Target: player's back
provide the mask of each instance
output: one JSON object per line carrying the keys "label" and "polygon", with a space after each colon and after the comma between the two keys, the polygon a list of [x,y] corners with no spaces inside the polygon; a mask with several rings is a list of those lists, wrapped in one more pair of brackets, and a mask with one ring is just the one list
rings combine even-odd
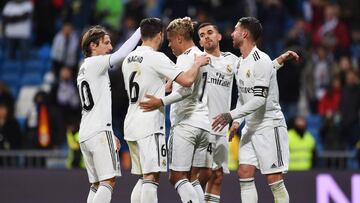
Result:
{"label": "player's back", "polygon": [[158,132],[164,133],[165,123],[164,107],[148,112],[143,112],[139,105],[140,101],[146,100],[146,94],[160,98],[165,96],[165,85],[166,77],[173,79],[181,72],[174,69],[174,64],[162,53],[155,51],[150,47],[146,46],[139,46],[124,59],[122,70],[124,78],[125,86],[129,99],[129,105],[127,114],[125,119],[124,126],[125,139],[127,140],[134,141]]}
{"label": "player's back", "polygon": [[96,56],[85,58],[84,62],[81,66],[78,73],[77,79],[77,83],[81,100],[82,106],[82,117],[80,125],[79,136],[80,136],[79,141],[82,142],[88,139],[102,131],[112,131],[111,102],[111,95],[110,82],[108,74],[108,70],[110,66],[109,61],[110,55],[103,55],[101,56]]}
{"label": "player's back", "polygon": [[[246,103],[251,100],[254,96],[255,93],[266,98],[266,103],[254,112],[245,117],[246,122],[247,126],[251,128],[258,129],[262,128],[267,125],[286,126],[285,120],[279,103],[279,94],[277,81],[276,70],[273,66],[272,62],[269,56],[255,47],[245,59],[240,59],[240,64],[238,70],[237,76],[238,84],[238,90],[240,94],[240,98],[239,99],[243,100],[242,103]],[[263,89],[264,87],[268,87],[268,91],[267,88]],[[259,79],[255,80],[255,77]]]}
{"label": "player's back", "polygon": [[[221,52],[220,57],[210,56],[211,62],[210,64],[206,66],[207,70],[207,90],[209,114],[210,119],[216,116],[221,113],[227,112],[230,110],[231,100],[232,87],[235,70],[237,66],[239,58],[233,54],[229,52]],[[212,134],[226,135],[228,129],[224,128],[221,132],[216,132],[212,130]]]}
{"label": "player's back", "polygon": [[[171,105],[171,122],[173,126],[179,123],[183,123],[206,130],[210,130],[210,124],[208,115],[207,98],[205,89],[206,83],[206,68],[202,67],[199,72],[195,81],[194,81],[192,94],[180,101]],[[182,55],[178,56],[176,66],[184,71],[190,68],[194,62],[195,53],[197,55],[204,54],[198,47],[194,46],[186,50]],[[180,84],[174,83],[173,86],[173,91],[175,91],[179,88],[181,88]]]}

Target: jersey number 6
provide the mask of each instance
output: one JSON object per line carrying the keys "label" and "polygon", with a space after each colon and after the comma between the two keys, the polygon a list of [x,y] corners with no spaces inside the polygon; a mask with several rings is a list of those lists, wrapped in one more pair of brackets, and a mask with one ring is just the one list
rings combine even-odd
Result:
{"label": "jersey number 6", "polygon": [[[139,94],[139,84],[135,82],[134,81],[135,75],[138,73],[135,71],[131,73],[129,81],[129,94],[131,103],[133,103],[137,102]],[[133,94],[133,88],[135,88],[134,96]]]}

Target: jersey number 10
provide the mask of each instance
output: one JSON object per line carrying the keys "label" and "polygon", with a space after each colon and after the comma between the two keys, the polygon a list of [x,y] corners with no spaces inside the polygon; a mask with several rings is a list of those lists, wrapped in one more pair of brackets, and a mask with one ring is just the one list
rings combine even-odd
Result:
{"label": "jersey number 10", "polygon": [[80,95],[81,99],[82,107],[85,111],[89,111],[94,107],[94,103],[90,88],[89,83],[85,80],[81,82],[80,87]]}

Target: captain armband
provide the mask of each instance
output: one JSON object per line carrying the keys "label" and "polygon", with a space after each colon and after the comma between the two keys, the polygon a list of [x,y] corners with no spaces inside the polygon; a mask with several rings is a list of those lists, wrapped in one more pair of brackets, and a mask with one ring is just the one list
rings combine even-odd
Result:
{"label": "captain armband", "polygon": [[268,94],[269,87],[268,89],[268,87],[260,86],[254,86],[254,96],[258,96],[262,97],[267,98]]}

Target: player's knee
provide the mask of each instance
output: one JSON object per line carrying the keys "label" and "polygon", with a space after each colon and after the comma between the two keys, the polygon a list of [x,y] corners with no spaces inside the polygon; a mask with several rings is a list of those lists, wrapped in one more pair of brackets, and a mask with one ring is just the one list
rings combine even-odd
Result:
{"label": "player's knee", "polygon": [[187,178],[187,174],[188,173],[184,172],[171,171],[169,177],[169,182],[173,185],[175,185],[179,180],[184,179],[189,179]]}
{"label": "player's knee", "polygon": [[238,170],[237,173],[239,178],[249,178],[254,177],[256,169],[255,166],[244,165],[240,165]]}
{"label": "player's knee", "polygon": [[223,171],[221,170],[216,170],[214,173],[214,177],[213,184],[220,185],[221,185],[224,175]]}
{"label": "player's knee", "polygon": [[99,184],[104,183],[105,183],[109,185],[113,188],[114,188],[116,184],[116,180],[114,176],[113,178],[111,178],[100,182],[102,183]]}
{"label": "player's knee", "polygon": [[269,184],[273,184],[271,183],[277,182],[283,179],[283,177],[282,173],[273,173],[275,174],[270,174],[266,175],[267,183]]}

